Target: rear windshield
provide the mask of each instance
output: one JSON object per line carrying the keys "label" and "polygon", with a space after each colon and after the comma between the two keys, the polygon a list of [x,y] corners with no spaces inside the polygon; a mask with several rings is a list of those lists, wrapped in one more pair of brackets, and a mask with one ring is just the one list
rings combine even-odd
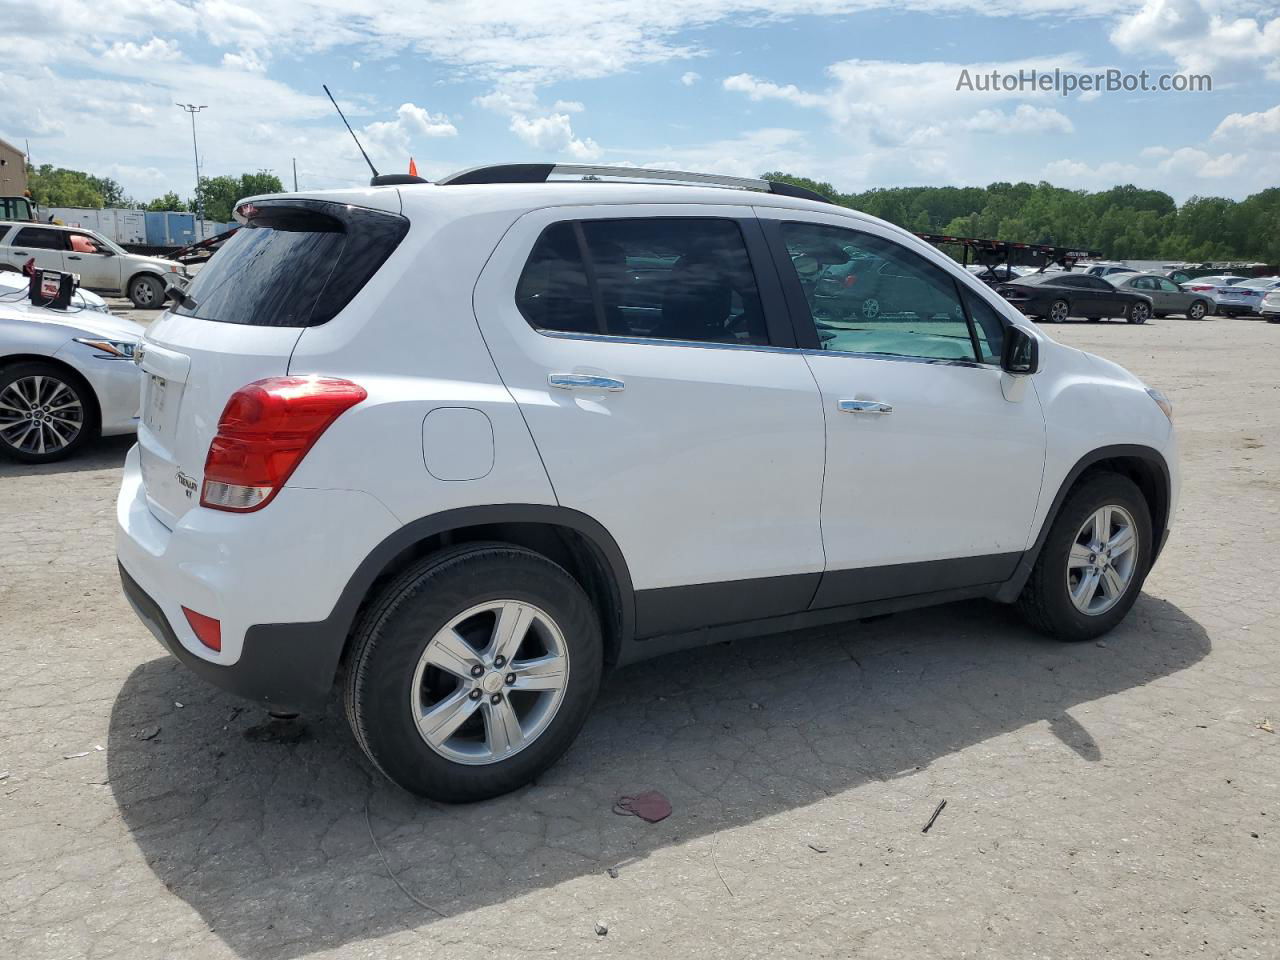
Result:
{"label": "rear windshield", "polygon": [[256,205],[251,216],[198,273],[188,288],[184,304],[172,303],[173,312],[214,321],[260,326],[297,327],[321,325],[336,315],[372,277],[406,234],[409,222],[396,214],[318,201],[283,201]]}

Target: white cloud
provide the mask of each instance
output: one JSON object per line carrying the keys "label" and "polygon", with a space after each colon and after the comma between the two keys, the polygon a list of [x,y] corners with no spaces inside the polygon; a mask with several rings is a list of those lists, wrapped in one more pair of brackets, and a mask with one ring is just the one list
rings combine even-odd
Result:
{"label": "white cloud", "polygon": [[963,121],[961,126],[969,131],[999,134],[1034,133],[1049,132],[1074,133],[1074,127],[1070,119],[1055,109],[1047,107],[1041,108],[1026,104],[1019,104],[1011,114],[995,109],[984,109]]}
{"label": "white cloud", "polygon": [[353,71],[361,69],[362,64],[360,60],[352,60],[350,66]]}
{"label": "white cloud", "polygon": [[1096,165],[1069,159],[1061,159],[1047,164],[1043,170],[1043,177],[1059,185],[1095,188],[1106,187],[1138,178],[1142,171],[1141,168],[1133,164],[1115,161],[1104,162]]}
{"label": "white cloud", "polygon": [[225,53],[222,58],[222,66],[232,70],[242,70],[257,73],[266,73],[267,65],[257,52],[251,49],[243,49],[238,53]]}
{"label": "white cloud", "polygon": [[557,112],[570,113],[579,113],[584,111],[585,107],[583,103],[578,101],[557,100],[553,106],[553,110]]}
{"label": "white cloud", "polygon": [[801,90],[794,84],[779,85],[768,81],[759,80],[746,72],[725,78],[722,83],[723,88],[728,91],[746,94],[752,101],[760,101],[769,99],[786,101],[802,107],[821,107],[825,101],[823,94],[808,93]]}
{"label": "white cloud", "polygon": [[1260,67],[1274,79],[1280,78],[1280,15],[1269,20],[1247,17],[1227,18],[1213,0],[1147,0],[1140,10],[1122,16],[1109,35],[1113,44],[1123,52],[1150,56],[1153,49],[1169,55],[1183,72],[1221,74],[1214,78],[1222,82],[1237,74],[1246,74]]}
{"label": "white cloud", "polygon": [[561,112],[544,116],[530,118],[522,114],[516,114],[511,117],[510,128],[520,139],[536,149],[549,153],[563,154],[579,160],[595,160],[601,155],[601,148],[590,138],[580,139],[574,135],[569,116]]}
{"label": "white cloud", "polygon": [[1255,139],[1280,136],[1280,105],[1264,111],[1251,113],[1232,113],[1222,120],[1212,134],[1214,139],[1224,140],[1229,139]]}
{"label": "white cloud", "polygon": [[392,121],[377,121],[366,125],[363,129],[373,140],[384,143],[397,143],[406,145],[414,136],[435,137],[454,137],[459,133],[447,115],[441,114],[431,114],[426,109],[411,103],[402,103],[396,112],[396,119]]}
{"label": "white cloud", "polygon": [[175,42],[157,36],[153,36],[143,44],[127,41],[114,43],[103,52],[102,56],[109,61],[173,61],[181,58],[181,50]]}
{"label": "white cloud", "polygon": [[1225,153],[1214,155],[1195,147],[1184,147],[1170,151],[1168,156],[1161,160],[1157,167],[1160,172],[1168,174],[1180,174],[1198,178],[1219,179],[1235,176],[1243,171],[1250,160],[1247,154]]}
{"label": "white cloud", "polygon": [[681,84],[687,87],[695,85],[701,78],[701,74],[694,71],[687,71],[681,75],[680,80]]}
{"label": "white cloud", "polygon": [[780,169],[796,171],[817,169],[819,161],[810,150],[805,136],[801,131],[784,128],[763,128],[744,132],[734,137],[701,144],[622,152],[624,160],[614,161],[624,165],[706,172],[745,177],[755,177],[766,171]]}

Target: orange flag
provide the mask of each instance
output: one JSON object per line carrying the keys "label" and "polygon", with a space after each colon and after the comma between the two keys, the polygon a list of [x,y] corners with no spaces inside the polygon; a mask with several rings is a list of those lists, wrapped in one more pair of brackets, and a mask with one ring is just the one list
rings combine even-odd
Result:
{"label": "orange flag", "polygon": [[413,176],[418,176],[418,171],[414,160],[411,156],[409,163],[408,173]]}

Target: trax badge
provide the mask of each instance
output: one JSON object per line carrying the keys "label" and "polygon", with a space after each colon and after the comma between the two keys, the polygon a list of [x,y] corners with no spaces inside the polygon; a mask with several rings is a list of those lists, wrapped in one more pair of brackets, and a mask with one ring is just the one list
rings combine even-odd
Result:
{"label": "trax badge", "polygon": [[189,477],[180,470],[176,472],[176,477],[181,486],[186,490],[186,497],[191,498],[197,487],[195,480]]}

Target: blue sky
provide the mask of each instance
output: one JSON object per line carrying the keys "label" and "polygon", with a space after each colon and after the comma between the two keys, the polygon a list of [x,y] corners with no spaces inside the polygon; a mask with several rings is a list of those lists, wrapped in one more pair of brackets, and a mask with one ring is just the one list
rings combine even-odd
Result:
{"label": "blue sky", "polygon": [[[33,159],[116,177],[140,200],[175,190],[189,196],[193,179],[189,120],[174,101],[208,104],[199,119],[202,168],[209,175],[269,168],[289,183],[294,156],[303,190],[367,182],[363,165],[319,87],[329,83],[382,171],[404,171],[411,154],[426,177],[489,161],[546,160],[638,164],[749,175],[780,168],[854,190],[879,186],[969,184],[1022,179],[1095,189],[1123,182],[1167,190],[1180,201],[1193,194],[1241,197],[1280,181],[1280,10],[1248,0],[1158,0],[1128,4],[1089,0],[707,0],[696,3],[624,0],[377,0],[364,8],[347,0],[40,0],[0,0],[0,22],[21,23],[29,33],[0,59],[0,136],[18,145],[29,139]],[[1210,74],[1211,93],[983,93],[955,90],[960,70],[1014,72],[1021,68]]]}

